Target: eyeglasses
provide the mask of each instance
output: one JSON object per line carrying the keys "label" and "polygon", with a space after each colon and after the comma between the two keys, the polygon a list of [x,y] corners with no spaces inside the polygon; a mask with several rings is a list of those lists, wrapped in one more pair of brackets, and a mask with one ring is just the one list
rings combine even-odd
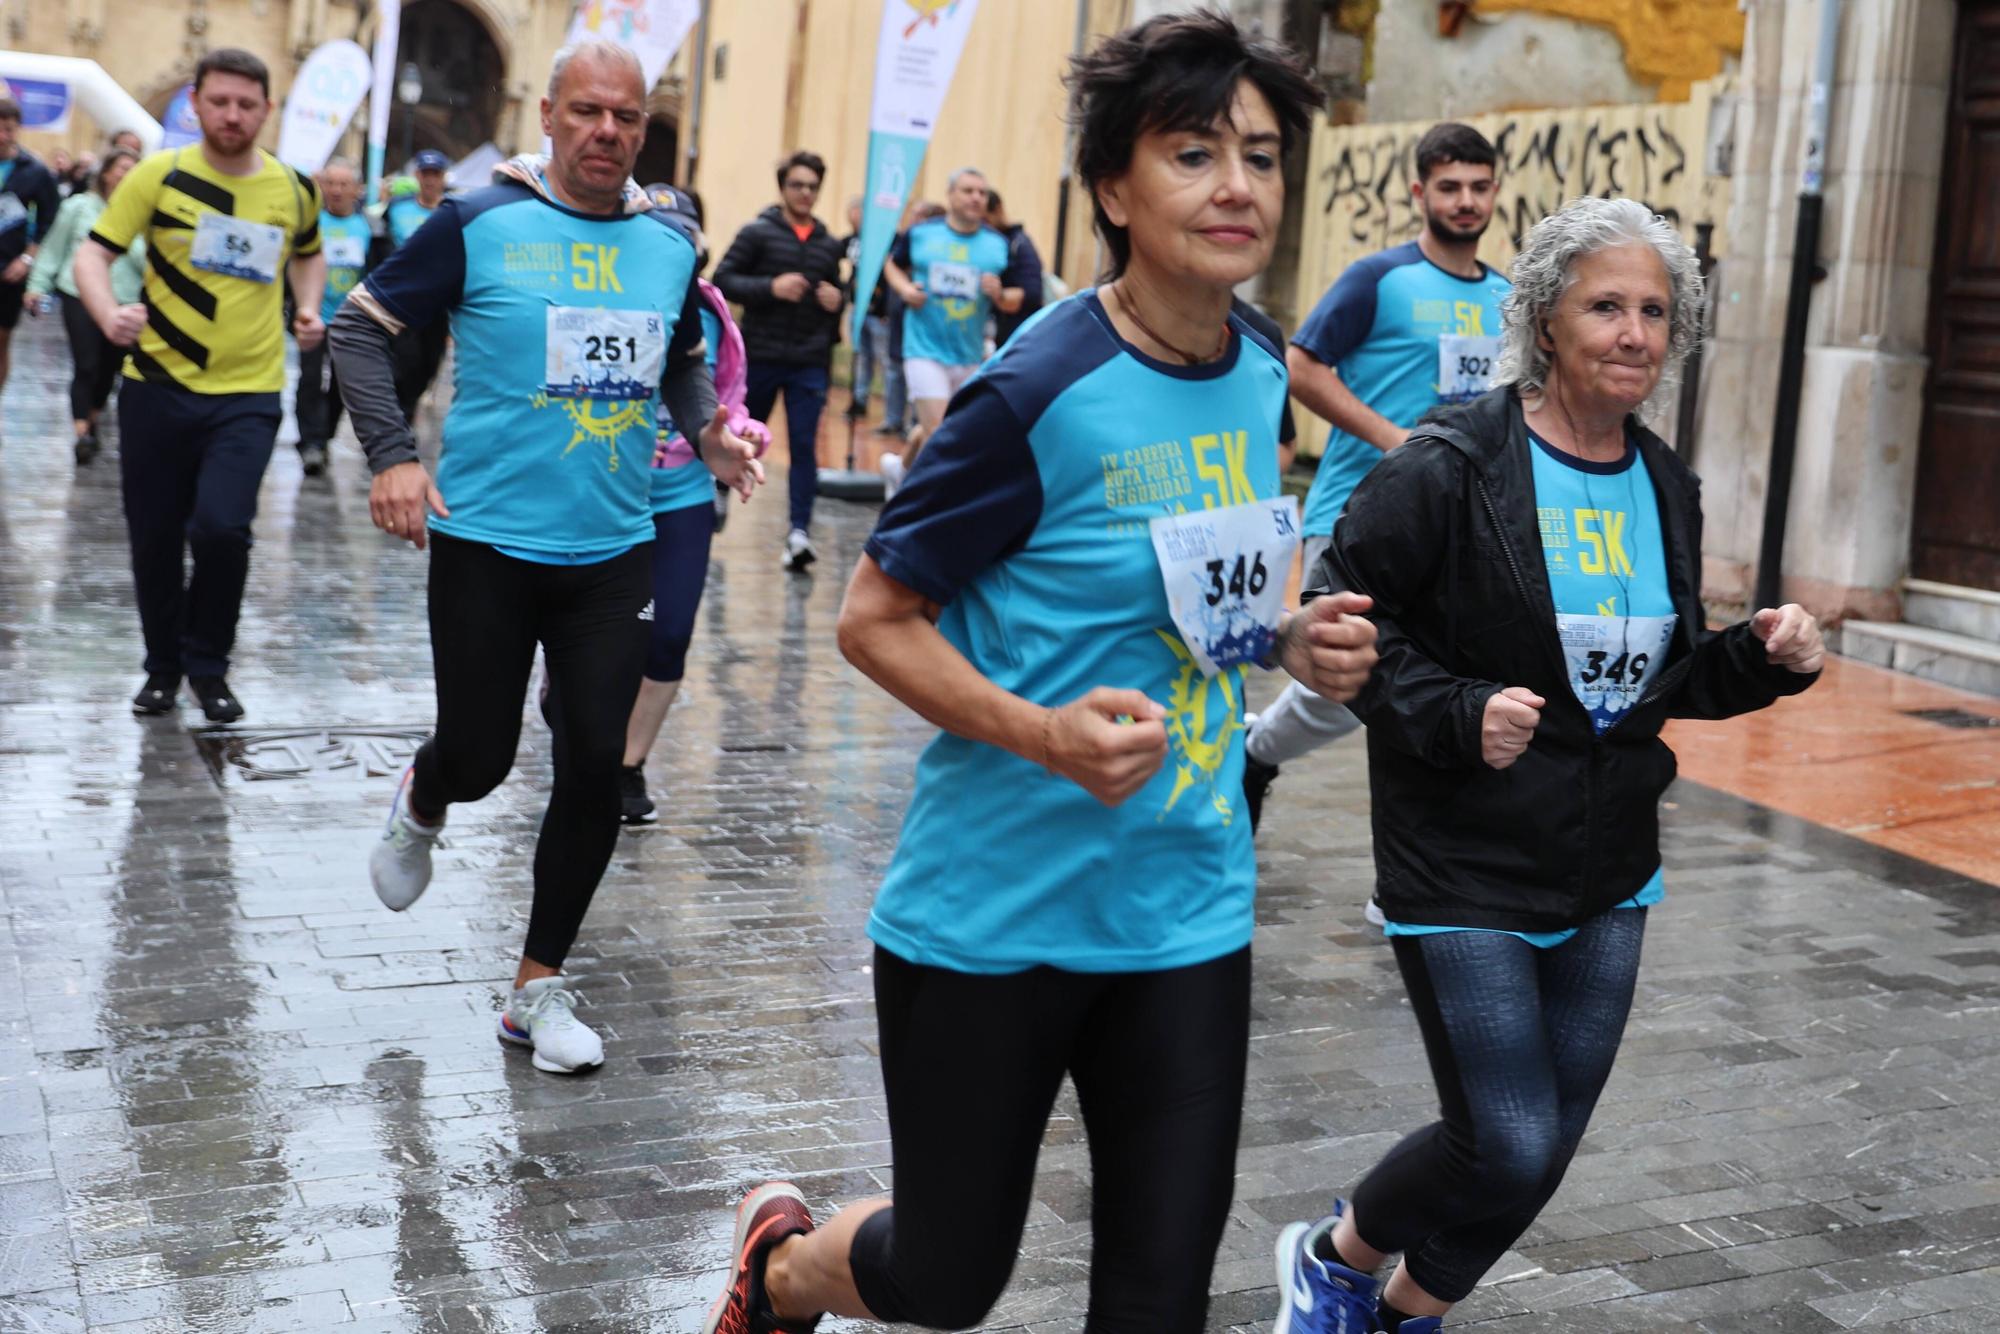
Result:
{"label": "eyeglasses", "polygon": [[784,183],[784,188],[788,190],[796,190],[817,194],[820,189],[820,183],[813,181],[800,179],[788,180]]}

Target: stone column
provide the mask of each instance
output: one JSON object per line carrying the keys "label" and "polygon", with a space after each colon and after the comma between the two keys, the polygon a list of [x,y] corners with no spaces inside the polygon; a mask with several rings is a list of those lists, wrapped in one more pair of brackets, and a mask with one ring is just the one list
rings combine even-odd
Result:
{"label": "stone column", "polygon": [[[1952,0],[1847,0],[1841,26],[1838,72],[1832,95],[1821,257],[1828,276],[1814,287],[1784,566],[1784,594],[1826,617],[1894,618],[1907,562],[1925,367],[1924,344],[1954,30]],[[1742,67],[1727,255],[1714,276],[1717,317],[1705,368],[1697,467],[1705,480],[1707,596],[1720,606],[1742,605],[1755,578],[1806,121],[1806,102],[1818,24],[1817,4],[1753,0]]]}

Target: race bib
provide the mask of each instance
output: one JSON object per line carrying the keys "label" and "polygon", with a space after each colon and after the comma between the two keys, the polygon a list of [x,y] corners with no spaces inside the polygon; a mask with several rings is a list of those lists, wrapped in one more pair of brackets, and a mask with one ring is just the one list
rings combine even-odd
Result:
{"label": "race bib", "polygon": [[976,299],[980,294],[980,270],[968,264],[939,262],[930,264],[926,280],[926,291],[933,296],[956,299]]}
{"label": "race bib", "polygon": [[1491,378],[1500,348],[1500,339],[1496,336],[1447,334],[1440,336],[1438,383],[1441,401],[1448,403],[1469,401],[1491,389]]}
{"label": "race bib", "polygon": [[1210,677],[1235,666],[1263,661],[1270,653],[1283,612],[1285,588],[1293,555],[1300,543],[1297,497],[1289,497],[1153,518],[1150,531],[1174,622],[1197,665]]}
{"label": "race bib", "polygon": [[657,312],[556,306],[548,309],[546,323],[545,393],[554,398],[584,398],[627,401],[651,398],[657,390],[664,365],[666,338],[663,320]]}
{"label": "race bib", "polygon": [[0,233],[5,233],[25,224],[28,219],[28,209],[17,195],[0,193]]}
{"label": "race bib", "polygon": [[209,211],[201,215],[195,229],[189,260],[198,269],[267,284],[276,280],[284,249],[285,231],[276,225],[259,223]]}
{"label": "race bib", "polygon": [[366,257],[366,244],[361,238],[352,236],[327,237],[322,248],[328,266],[334,268],[359,268],[364,265]]}
{"label": "race bib", "polygon": [[1556,620],[1572,688],[1601,733],[1618,719],[1642,697],[1645,687],[1657,674],[1668,653],[1678,617],[1671,615],[1647,617],[1595,616],[1558,613]]}

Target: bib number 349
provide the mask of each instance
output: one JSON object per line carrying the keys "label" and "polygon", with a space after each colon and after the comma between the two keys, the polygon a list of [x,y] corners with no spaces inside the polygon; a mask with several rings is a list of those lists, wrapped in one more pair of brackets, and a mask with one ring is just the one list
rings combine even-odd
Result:
{"label": "bib number 349", "polygon": [[1284,577],[1300,541],[1297,498],[1287,497],[1152,519],[1150,531],[1174,623],[1196,664],[1208,675],[1268,658],[1283,611]]}

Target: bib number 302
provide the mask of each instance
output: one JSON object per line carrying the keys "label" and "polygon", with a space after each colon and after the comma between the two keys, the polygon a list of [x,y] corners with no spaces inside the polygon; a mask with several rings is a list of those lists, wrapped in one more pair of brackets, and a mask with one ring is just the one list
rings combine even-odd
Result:
{"label": "bib number 302", "polygon": [[1299,542],[1297,498],[1290,497],[1154,518],[1149,528],[1175,626],[1195,663],[1209,677],[1244,664],[1264,661],[1269,655],[1284,608],[1284,578]]}

